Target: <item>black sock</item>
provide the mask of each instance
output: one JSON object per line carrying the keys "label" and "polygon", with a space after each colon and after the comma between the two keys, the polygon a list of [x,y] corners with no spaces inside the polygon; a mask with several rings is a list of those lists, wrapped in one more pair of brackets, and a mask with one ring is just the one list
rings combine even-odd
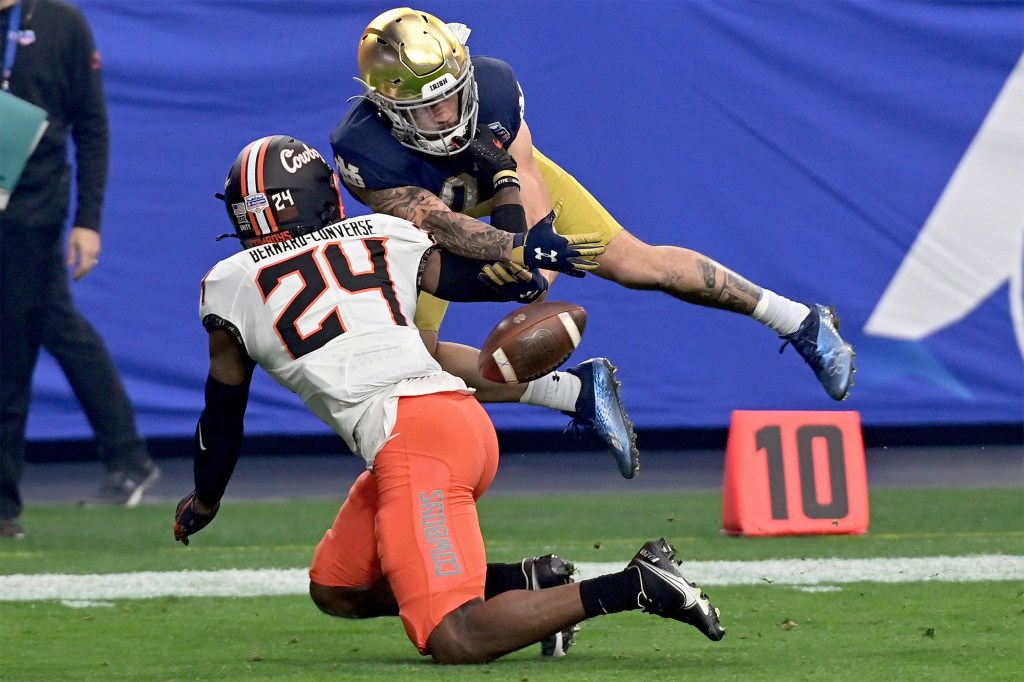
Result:
{"label": "black sock", "polygon": [[488,563],[485,584],[485,599],[490,599],[497,595],[507,591],[518,589],[527,589],[529,585],[523,571],[521,562],[515,563]]}
{"label": "black sock", "polygon": [[581,581],[579,584],[581,599],[587,618],[607,614],[639,609],[638,597],[641,588],[638,570],[626,570]]}

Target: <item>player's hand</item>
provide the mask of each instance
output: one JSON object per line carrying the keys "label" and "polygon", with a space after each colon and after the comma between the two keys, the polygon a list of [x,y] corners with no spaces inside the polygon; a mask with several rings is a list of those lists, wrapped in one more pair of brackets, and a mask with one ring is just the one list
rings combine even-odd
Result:
{"label": "player's hand", "polygon": [[504,148],[500,140],[496,138],[492,130],[486,124],[480,124],[472,140],[456,139],[454,144],[467,147],[463,153],[472,158],[477,168],[482,172],[491,175],[494,192],[509,187],[520,187],[517,171],[517,164],[515,160]]}
{"label": "player's hand", "polygon": [[219,502],[213,509],[212,513],[199,513],[197,506],[196,492],[194,490],[181,499],[177,505],[173,529],[175,541],[181,541],[184,545],[189,546],[189,536],[198,532],[207,526],[215,517],[220,506]]}
{"label": "player's hand", "polygon": [[485,265],[477,278],[498,293],[502,300],[526,303],[534,302],[543,298],[548,288],[548,282],[538,270],[531,270],[522,265],[512,262],[502,262]]}
{"label": "player's hand", "polygon": [[530,269],[539,268],[561,272],[574,277],[582,277],[588,272],[597,269],[598,263],[593,258],[602,254],[606,248],[601,242],[600,233],[596,232],[562,236],[554,231],[553,224],[554,213],[551,213],[526,233],[515,235],[513,243],[513,261]]}

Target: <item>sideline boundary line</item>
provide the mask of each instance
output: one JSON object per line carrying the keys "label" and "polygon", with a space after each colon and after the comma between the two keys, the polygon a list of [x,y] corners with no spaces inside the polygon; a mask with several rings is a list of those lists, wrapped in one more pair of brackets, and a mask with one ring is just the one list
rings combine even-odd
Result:
{"label": "sideline boundary line", "polygon": [[[683,562],[682,569],[687,577],[703,586],[742,585],[831,585],[860,582],[893,583],[938,581],[945,582],[1024,581],[1024,555],[976,555],[976,556],[854,559],[827,559]],[[17,574],[0,576],[0,602],[54,600],[135,599],[171,596],[184,597],[238,597],[305,594],[309,591],[307,569],[230,569],[213,571],[140,572],[96,575],[48,574]],[[577,563],[577,580],[621,570],[627,562]]]}

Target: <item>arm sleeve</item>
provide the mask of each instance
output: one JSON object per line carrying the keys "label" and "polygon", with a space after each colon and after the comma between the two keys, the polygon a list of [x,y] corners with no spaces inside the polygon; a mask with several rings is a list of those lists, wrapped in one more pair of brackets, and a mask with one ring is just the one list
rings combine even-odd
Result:
{"label": "arm sleeve", "polygon": [[[495,206],[492,210],[490,216],[490,222],[491,226],[497,229],[515,234],[526,233],[528,228],[525,209],[521,203],[505,203]],[[518,188],[515,190],[506,190],[506,192],[511,191],[519,192]]]}
{"label": "arm sleeve", "polygon": [[546,289],[547,281],[542,277],[536,277],[530,282],[522,283],[516,286],[508,285],[498,289],[487,284],[481,277],[481,269],[490,262],[465,258],[440,250],[440,269],[436,291],[428,291],[439,298],[452,302],[496,302],[517,301],[523,299],[523,295],[539,289]]}
{"label": "arm sleeve", "polygon": [[250,384],[248,380],[237,386],[227,385],[208,375],[205,390],[205,406],[197,425],[194,441],[194,474],[196,495],[203,503],[213,505],[219,503],[223,496],[238,459],[244,435],[244,414],[246,409]]}
{"label": "arm sleeve", "polygon": [[100,56],[96,48],[92,33],[83,15],[76,10],[72,15],[70,45],[61,65],[68,73],[72,91],[70,100],[75,108],[71,120],[71,134],[75,144],[75,158],[77,193],[76,210],[73,225],[99,230],[109,165],[109,128],[103,86]]}

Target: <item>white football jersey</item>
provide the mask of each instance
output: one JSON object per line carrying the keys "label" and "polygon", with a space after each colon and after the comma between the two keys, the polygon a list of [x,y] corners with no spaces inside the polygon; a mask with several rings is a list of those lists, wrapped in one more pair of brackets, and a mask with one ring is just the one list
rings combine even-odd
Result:
{"label": "white football jersey", "polygon": [[432,243],[426,233],[407,221],[378,213],[343,220],[301,237],[246,249],[218,263],[203,280],[199,314],[207,328],[219,324],[234,332],[249,356],[279,383],[297,394],[316,415],[343,438],[350,449],[370,464],[390,435],[395,423],[398,397],[448,391],[472,392],[462,380],[444,372],[425,347],[413,323],[418,292],[417,279],[420,260]]}

